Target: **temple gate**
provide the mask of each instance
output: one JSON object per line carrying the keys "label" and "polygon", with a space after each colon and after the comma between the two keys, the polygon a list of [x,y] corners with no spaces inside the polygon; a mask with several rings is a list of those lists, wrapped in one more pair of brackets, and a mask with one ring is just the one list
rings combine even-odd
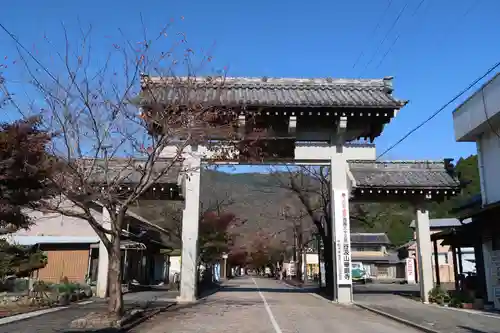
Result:
{"label": "temple gate", "polygon": [[[330,189],[333,197],[332,204],[333,255],[334,297],[340,303],[351,303],[352,297],[349,204],[350,200],[380,201],[385,200],[412,202],[415,206],[418,234],[418,246],[420,258],[420,281],[423,300],[427,300],[427,293],[432,288],[431,245],[429,229],[429,217],[424,205],[428,200],[441,200],[459,191],[459,184],[445,162],[413,161],[389,162],[376,162],[375,146],[371,142],[382,133],[383,129],[407,102],[393,97],[392,76],[381,79],[356,79],[226,78],[221,86],[216,86],[210,78],[197,78],[194,87],[195,92],[192,97],[208,105],[212,104],[229,108],[238,117],[240,140],[253,137],[257,133],[267,134],[259,139],[263,148],[273,158],[263,162],[267,164],[290,163],[320,165],[328,165],[331,169]],[[181,287],[179,301],[192,302],[196,300],[196,292],[200,181],[200,168],[204,162],[210,161],[212,155],[209,148],[201,145],[186,147],[183,153],[183,167],[190,174],[182,173],[179,182],[185,202],[182,225],[182,248]],[[144,76],[142,80],[143,91],[141,106],[144,113],[170,103],[175,96],[165,78]],[[244,152],[240,151],[232,160],[224,163],[249,164]],[[177,153],[177,145],[164,149],[162,157],[171,158]]]}

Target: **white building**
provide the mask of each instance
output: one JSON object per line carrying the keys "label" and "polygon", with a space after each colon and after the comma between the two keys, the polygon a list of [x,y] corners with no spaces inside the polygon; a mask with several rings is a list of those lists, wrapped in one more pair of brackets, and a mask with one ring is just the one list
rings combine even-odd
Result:
{"label": "white building", "polygon": [[[478,164],[481,183],[481,208],[461,217],[473,216],[473,222],[469,228],[474,228],[478,235],[478,239],[482,245],[482,255],[484,260],[478,260],[478,276],[486,281],[485,288],[486,295],[485,300],[494,303],[495,308],[500,308],[500,236],[495,222],[498,218],[498,208],[500,200],[500,72],[479,89],[453,112],[454,130],[456,141],[461,142],[475,142],[477,146]],[[484,261],[484,265],[480,265],[480,261]]]}

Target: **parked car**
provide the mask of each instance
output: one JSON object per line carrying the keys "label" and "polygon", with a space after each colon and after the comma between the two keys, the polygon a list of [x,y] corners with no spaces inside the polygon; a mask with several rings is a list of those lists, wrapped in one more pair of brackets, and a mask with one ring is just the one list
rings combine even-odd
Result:
{"label": "parked car", "polygon": [[352,281],[360,283],[365,284],[370,280],[370,277],[368,273],[361,262],[352,262],[351,265],[351,271]]}

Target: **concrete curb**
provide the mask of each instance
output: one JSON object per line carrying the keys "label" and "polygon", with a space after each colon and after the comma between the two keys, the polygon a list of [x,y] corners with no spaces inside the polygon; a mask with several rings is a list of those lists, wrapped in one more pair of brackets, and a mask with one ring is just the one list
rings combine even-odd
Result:
{"label": "concrete curb", "polygon": [[362,309],[369,311],[378,315],[383,316],[390,319],[398,322],[405,325],[427,333],[442,333],[442,332],[432,329],[416,323],[390,314],[385,312],[362,304],[356,303],[353,304]]}

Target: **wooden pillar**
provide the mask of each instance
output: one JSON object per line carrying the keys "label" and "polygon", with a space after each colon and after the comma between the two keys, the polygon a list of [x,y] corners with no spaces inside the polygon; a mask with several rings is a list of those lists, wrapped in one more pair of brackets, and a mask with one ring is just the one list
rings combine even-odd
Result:
{"label": "wooden pillar", "polygon": [[440,286],[440,276],[439,261],[438,248],[437,244],[437,240],[433,240],[434,261],[435,269],[435,274],[436,278],[435,282],[437,286]]}
{"label": "wooden pillar", "polygon": [[457,256],[456,249],[454,244],[451,245],[452,255],[452,259],[454,274],[455,288],[458,292],[459,288],[459,282],[458,269]]}
{"label": "wooden pillar", "polygon": [[461,247],[457,247],[458,264],[459,270],[459,274],[464,274],[463,270],[463,266],[462,257]]}
{"label": "wooden pillar", "polygon": [[477,275],[478,288],[485,302],[489,301],[487,300],[487,291],[486,276],[484,262],[483,247],[483,243],[482,238],[479,234],[475,239],[474,251],[475,255],[475,260]]}

